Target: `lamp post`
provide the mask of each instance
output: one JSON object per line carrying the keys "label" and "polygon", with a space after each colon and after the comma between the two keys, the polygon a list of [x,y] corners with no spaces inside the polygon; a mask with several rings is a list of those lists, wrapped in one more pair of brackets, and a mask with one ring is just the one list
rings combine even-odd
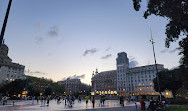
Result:
{"label": "lamp post", "polygon": [[0,39],[0,48],[3,41],[5,31],[8,18],[11,5],[12,1],[13,0],[9,0],[9,2],[8,6],[4,20],[1,32]]}
{"label": "lamp post", "polygon": [[151,38],[150,42],[152,43],[153,51],[153,52],[155,63],[156,72],[157,78],[158,89],[160,94],[160,102],[161,100],[161,93],[159,79],[158,70],[156,60],[155,50],[154,45],[155,41],[154,43],[152,36],[152,31],[151,34]]}

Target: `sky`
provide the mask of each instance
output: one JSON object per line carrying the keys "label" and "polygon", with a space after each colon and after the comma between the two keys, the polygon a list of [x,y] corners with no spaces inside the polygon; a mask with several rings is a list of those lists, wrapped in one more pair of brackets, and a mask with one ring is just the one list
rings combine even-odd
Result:
{"label": "sky", "polygon": [[[147,18],[149,19],[144,19],[143,14],[146,9],[146,3],[142,2],[140,11],[134,11],[132,0],[13,0],[5,33],[5,43],[9,48],[9,56],[14,62],[25,65],[25,69],[30,71],[29,75],[33,76],[49,78],[55,81],[58,81],[73,75],[82,77],[81,81],[84,83],[91,84],[91,80],[92,72],[97,68],[99,72],[116,69],[116,63],[117,53],[122,52],[126,52],[131,63],[130,63],[132,67],[154,64],[154,61],[151,43],[149,41],[151,37],[150,28],[152,31],[153,38],[155,42],[155,47],[157,63],[164,64],[164,67],[170,69],[179,65],[179,60],[181,56],[178,55],[179,51],[175,50],[178,46],[178,43],[172,43],[169,49],[165,48],[165,29],[168,22],[166,18],[159,17],[152,15]],[[8,3],[8,0],[0,0],[0,26],[2,26]]]}

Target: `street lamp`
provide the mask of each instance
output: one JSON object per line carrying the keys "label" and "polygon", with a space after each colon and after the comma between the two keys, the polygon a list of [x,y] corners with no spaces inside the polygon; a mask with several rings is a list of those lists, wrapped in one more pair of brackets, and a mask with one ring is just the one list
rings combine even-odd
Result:
{"label": "street lamp", "polygon": [[151,38],[150,42],[152,43],[153,51],[153,52],[155,63],[156,72],[157,78],[158,89],[160,94],[160,102],[161,100],[161,93],[159,79],[158,70],[156,61],[155,50],[154,45],[155,41],[154,43],[152,36],[152,31],[151,34]]}
{"label": "street lamp", "polygon": [[8,18],[11,5],[12,1],[13,0],[9,0],[9,2],[8,6],[4,20],[1,32],[0,39],[0,48],[3,41],[5,31]]}

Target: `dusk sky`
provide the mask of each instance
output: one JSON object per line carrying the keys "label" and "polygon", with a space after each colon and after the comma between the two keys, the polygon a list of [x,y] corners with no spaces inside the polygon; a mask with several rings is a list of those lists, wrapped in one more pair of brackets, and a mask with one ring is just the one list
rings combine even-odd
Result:
{"label": "dusk sky", "polygon": [[[62,78],[72,76],[76,74],[77,76],[85,74],[85,78],[81,81],[90,85],[92,72],[98,67],[99,72],[109,70],[116,70],[116,58],[118,52],[126,52],[130,61],[135,61],[139,63],[135,66],[154,64],[154,61],[151,42],[149,42],[150,38],[150,27],[152,31],[155,44],[157,63],[164,64],[164,67],[170,69],[179,65],[179,60],[181,56],[177,54],[180,52],[173,50],[178,47],[178,43],[172,43],[169,49],[165,49],[165,40],[166,36],[165,33],[166,25],[168,22],[166,18],[159,17],[152,15],[148,19],[144,19],[143,15],[146,3],[142,3],[142,8],[138,12],[134,10],[132,0],[13,0],[11,9],[4,38],[5,38],[5,44],[7,44],[9,48],[9,56],[14,62],[25,65],[25,70],[30,70],[31,72],[29,75],[40,77],[50,78],[55,81],[61,80]],[[5,14],[8,3],[8,0],[0,0],[0,25],[2,28],[2,24]]]}

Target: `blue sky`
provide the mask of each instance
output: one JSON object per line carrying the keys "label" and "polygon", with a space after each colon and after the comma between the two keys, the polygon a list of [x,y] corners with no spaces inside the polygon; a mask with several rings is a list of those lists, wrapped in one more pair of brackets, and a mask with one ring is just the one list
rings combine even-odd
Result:
{"label": "blue sky", "polygon": [[[117,53],[123,51],[127,53],[130,59],[138,62],[137,66],[152,64],[154,63],[151,43],[149,42],[150,38],[150,27],[152,30],[153,36],[155,43],[157,63],[163,64],[167,68],[171,68],[179,65],[179,60],[178,51],[173,52],[174,49],[178,47],[178,43],[172,43],[170,48],[167,51],[164,44],[166,38],[165,31],[165,27],[168,22],[165,18],[157,17],[152,15],[148,19],[144,19],[143,15],[146,3],[142,3],[143,8],[137,13],[133,8],[132,0],[13,0],[13,1],[5,34],[5,42],[9,47],[9,56],[14,60],[12,61],[26,66],[26,70],[30,69],[33,73],[29,74],[34,76],[50,78],[56,81],[60,80],[65,77],[85,74],[85,78],[81,81],[89,84],[92,72],[97,67],[99,71],[111,70],[116,69],[116,61]],[[1,4],[0,5],[0,24],[2,27],[2,24],[8,3],[8,0],[0,0]],[[88,53],[84,56],[83,55],[88,49]]]}

